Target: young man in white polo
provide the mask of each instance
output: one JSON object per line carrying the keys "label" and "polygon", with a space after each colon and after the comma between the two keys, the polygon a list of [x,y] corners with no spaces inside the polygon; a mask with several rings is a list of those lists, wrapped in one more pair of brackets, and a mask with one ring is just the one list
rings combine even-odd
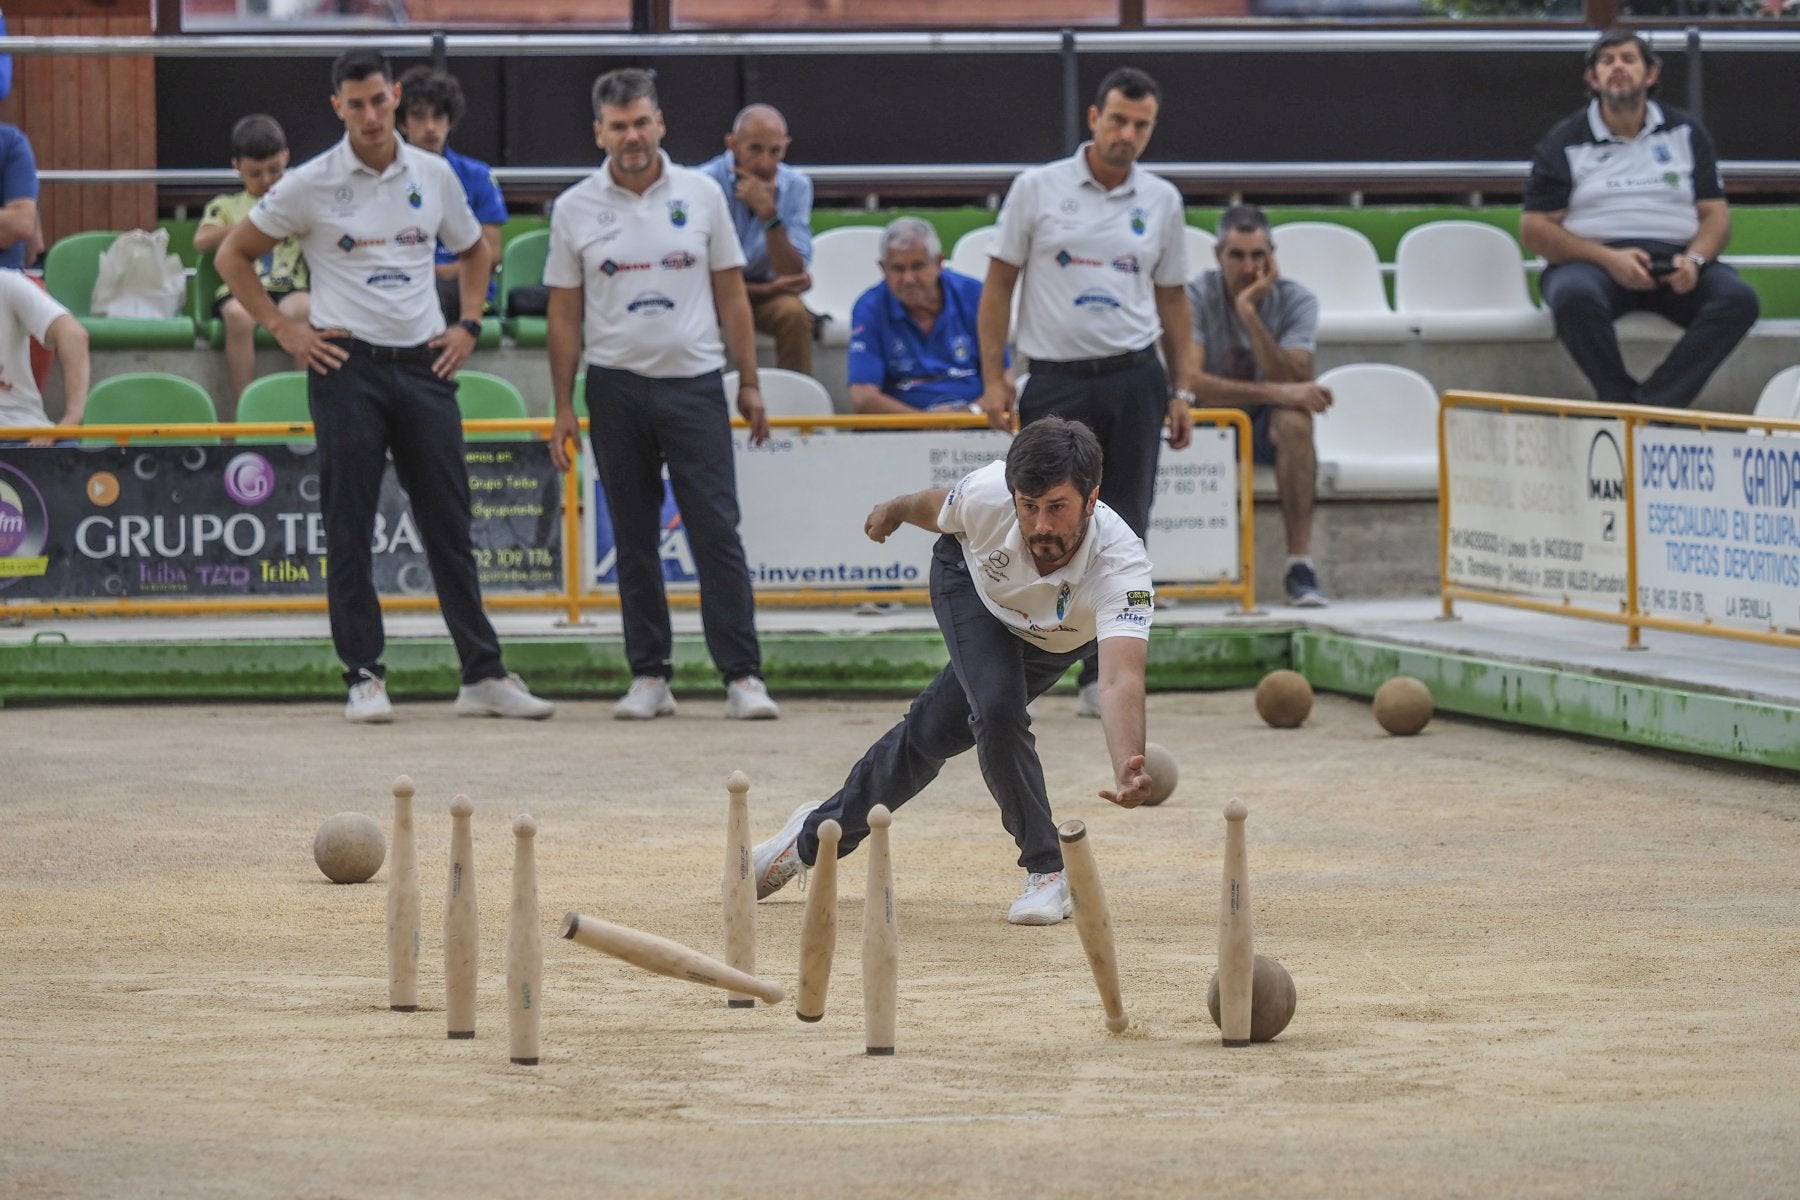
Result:
{"label": "young man in white polo", "polygon": [[950,661],[899,722],[868,750],[830,800],[801,805],[777,835],[757,846],[752,858],[760,896],[770,895],[817,858],[819,824],[830,818],[842,826],[839,858],[851,852],[868,833],[868,814],[877,803],[895,811],[929,785],[949,758],[974,748],[1004,826],[1019,848],[1026,884],[1007,912],[1011,924],[1048,925],[1070,916],[1073,903],[1027,706],[1097,646],[1100,716],[1115,783],[1099,796],[1128,809],[1148,799],[1152,782],[1145,768],[1144,670],[1153,606],[1151,567],[1142,542],[1118,514],[1099,500],[1103,451],[1086,425],[1050,415],[1027,425],[1011,442],[1006,460],[975,470],[957,485],[900,496],[875,506],[864,524],[868,537],[881,543],[904,523],[941,535],[934,549],[929,590]]}
{"label": "young man in white polo", "polygon": [[726,684],[726,717],[770,720],[780,714],[763,683],[751,583],[740,539],[734,455],[721,373],[727,346],[740,373],[737,405],[757,446],[768,440],[768,425],[757,376],[753,325],[742,272],[744,259],[721,189],[702,173],[674,165],[660,147],[665,128],[653,82],[642,70],[624,69],[601,75],[592,92],[596,142],[606,156],[601,168],[555,201],[544,281],[549,290],[548,345],[555,410],[552,455],[560,470],[569,464],[565,442],[579,433],[572,397],[576,369],[584,361],[592,446],[613,528],[625,649],[634,682],[613,709],[617,719],[649,719],[672,714],[672,635],[659,548],[665,467],[696,564],[703,627],[710,655]]}
{"label": "young man in white polo", "polygon": [[[384,629],[372,571],[372,539],[382,476],[389,452],[424,544],[443,616],[462,663],[462,684],[454,705],[458,714],[542,719],[555,711],[504,668],[498,640],[483,610],[470,536],[471,502],[454,374],[476,344],[490,261],[459,181],[443,158],[405,145],[394,129],[399,94],[387,61],[374,50],[352,50],[332,65],[332,107],[347,129],[343,141],[284,176],[231,232],[215,256],[217,269],[234,296],[308,372],[309,400],[320,457],[321,504],[330,568],[327,585],[332,635],[350,691],[345,716],[355,723],[381,723],[393,719],[383,668]],[[311,325],[289,320],[276,306],[256,276],[254,262],[290,235],[298,239],[312,271]],[[461,253],[462,321],[447,329],[435,288],[432,251],[438,238]]]}

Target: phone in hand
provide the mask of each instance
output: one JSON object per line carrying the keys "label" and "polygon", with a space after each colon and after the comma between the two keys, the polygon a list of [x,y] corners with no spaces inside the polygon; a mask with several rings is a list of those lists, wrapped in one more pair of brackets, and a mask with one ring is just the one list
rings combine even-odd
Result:
{"label": "phone in hand", "polygon": [[1662,257],[1660,258],[1652,258],[1648,267],[1649,274],[1654,278],[1663,278],[1676,272],[1677,267],[1673,257]]}

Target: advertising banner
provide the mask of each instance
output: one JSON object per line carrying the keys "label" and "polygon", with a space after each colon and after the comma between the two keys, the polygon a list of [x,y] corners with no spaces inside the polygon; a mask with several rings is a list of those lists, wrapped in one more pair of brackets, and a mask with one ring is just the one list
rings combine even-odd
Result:
{"label": "advertising banner", "polygon": [[1446,412],[1445,452],[1449,485],[1449,541],[1446,566],[1451,583],[1616,611],[1624,604],[1627,552],[1623,423],[1615,419],[1562,417],[1550,414],[1453,407]]}
{"label": "advertising banner", "polygon": [[[0,601],[93,598],[217,598],[263,595],[324,595],[327,564],[316,452],[307,443],[221,446],[109,446],[0,449]],[[491,593],[554,590],[562,588],[561,486],[544,442],[479,442],[467,448],[473,507],[472,533],[482,586]],[[432,583],[418,529],[390,465],[384,474],[373,538],[375,585],[383,595],[430,594]]]}
{"label": "advertising banner", "polygon": [[1636,480],[1639,607],[1645,613],[1766,630],[1800,629],[1800,439],[1751,435],[1742,431],[1644,427],[1637,432]]}
{"label": "advertising banner", "polygon": [[[996,431],[974,430],[812,433],[779,428],[763,447],[750,447],[747,431],[733,430],[742,539],[753,586],[760,589],[922,587],[927,583],[933,535],[907,525],[880,545],[863,534],[863,520],[878,501],[931,487],[951,487],[972,471],[1004,455],[1011,437]],[[1167,582],[1237,581],[1239,544],[1235,432],[1223,427],[1197,426],[1188,449],[1162,453],[1148,542],[1156,580]],[[588,557],[584,566],[590,587],[617,584],[616,557],[606,503],[589,454],[584,529]],[[671,486],[665,476],[660,554],[667,583],[688,586],[697,582],[694,561]]]}

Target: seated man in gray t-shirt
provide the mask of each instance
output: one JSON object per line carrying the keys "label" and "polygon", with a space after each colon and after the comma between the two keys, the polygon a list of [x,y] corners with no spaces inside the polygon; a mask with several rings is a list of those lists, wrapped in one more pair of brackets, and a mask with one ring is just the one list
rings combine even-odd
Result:
{"label": "seated man in gray t-shirt", "polygon": [[1287,540],[1286,598],[1291,606],[1320,607],[1327,603],[1310,557],[1310,537],[1316,474],[1311,415],[1332,405],[1331,391],[1312,382],[1318,302],[1304,286],[1278,276],[1268,218],[1255,206],[1230,207],[1219,219],[1216,268],[1197,273],[1186,285],[1192,313],[1192,331],[1202,372],[1196,390],[1201,407],[1240,407],[1252,414],[1254,462],[1274,466]]}

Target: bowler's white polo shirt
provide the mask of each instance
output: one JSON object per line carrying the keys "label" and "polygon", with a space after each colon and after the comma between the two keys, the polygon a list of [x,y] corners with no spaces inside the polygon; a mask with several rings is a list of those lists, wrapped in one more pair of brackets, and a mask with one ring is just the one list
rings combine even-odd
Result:
{"label": "bowler's white polo shirt", "polygon": [[543,281],[551,287],[584,289],[585,363],[656,378],[692,378],[723,368],[724,354],[712,286],[714,272],[744,266],[745,260],[719,184],[697,171],[675,165],[661,152],[662,175],[640,195],[613,182],[608,164],[558,197],[552,210],[550,246]]}
{"label": "bowler's white polo shirt", "polygon": [[1095,180],[1086,162],[1086,144],[1071,157],[1031,169],[1016,178],[1000,211],[990,255],[1023,270],[1015,343],[1031,359],[1069,360],[1108,357],[1142,349],[1154,343],[1162,332],[1153,287],[1183,287],[1188,273],[1182,197],[1174,186],[1134,165],[1122,185],[1109,191]]}
{"label": "bowler's white polo shirt", "polygon": [[1152,567],[1141,540],[1106,503],[1097,504],[1086,535],[1071,561],[1049,575],[1040,575],[1026,544],[1006,482],[1004,461],[996,461],[969,474],[949,493],[938,515],[938,528],[957,537],[984,607],[1017,635],[1052,653],[1074,651],[1091,641],[1123,636],[1147,640],[1153,612]]}
{"label": "bowler's white polo shirt", "polygon": [[298,238],[311,275],[311,324],[320,329],[342,327],[364,341],[383,346],[416,346],[436,337],[446,328],[435,285],[434,253],[437,240],[461,254],[480,240],[481,228],[468,205],[462,184],[443,157],[411,147],[395,136],[396,154],[387,169],[378,173],[357,159],[347,137],[323,153],[284,174],[248,215],[255,227],[275,239]]}
{"label": "bowler's white polo shirt", "polygon": [[36,384],[30,359],[30,338],[44,339],[50,325],[60,316],[69,315],[66,309],[18,269],[2,269],[0,273],[0,373],[9,385],[0,391],[0,427],[51,425]]}

